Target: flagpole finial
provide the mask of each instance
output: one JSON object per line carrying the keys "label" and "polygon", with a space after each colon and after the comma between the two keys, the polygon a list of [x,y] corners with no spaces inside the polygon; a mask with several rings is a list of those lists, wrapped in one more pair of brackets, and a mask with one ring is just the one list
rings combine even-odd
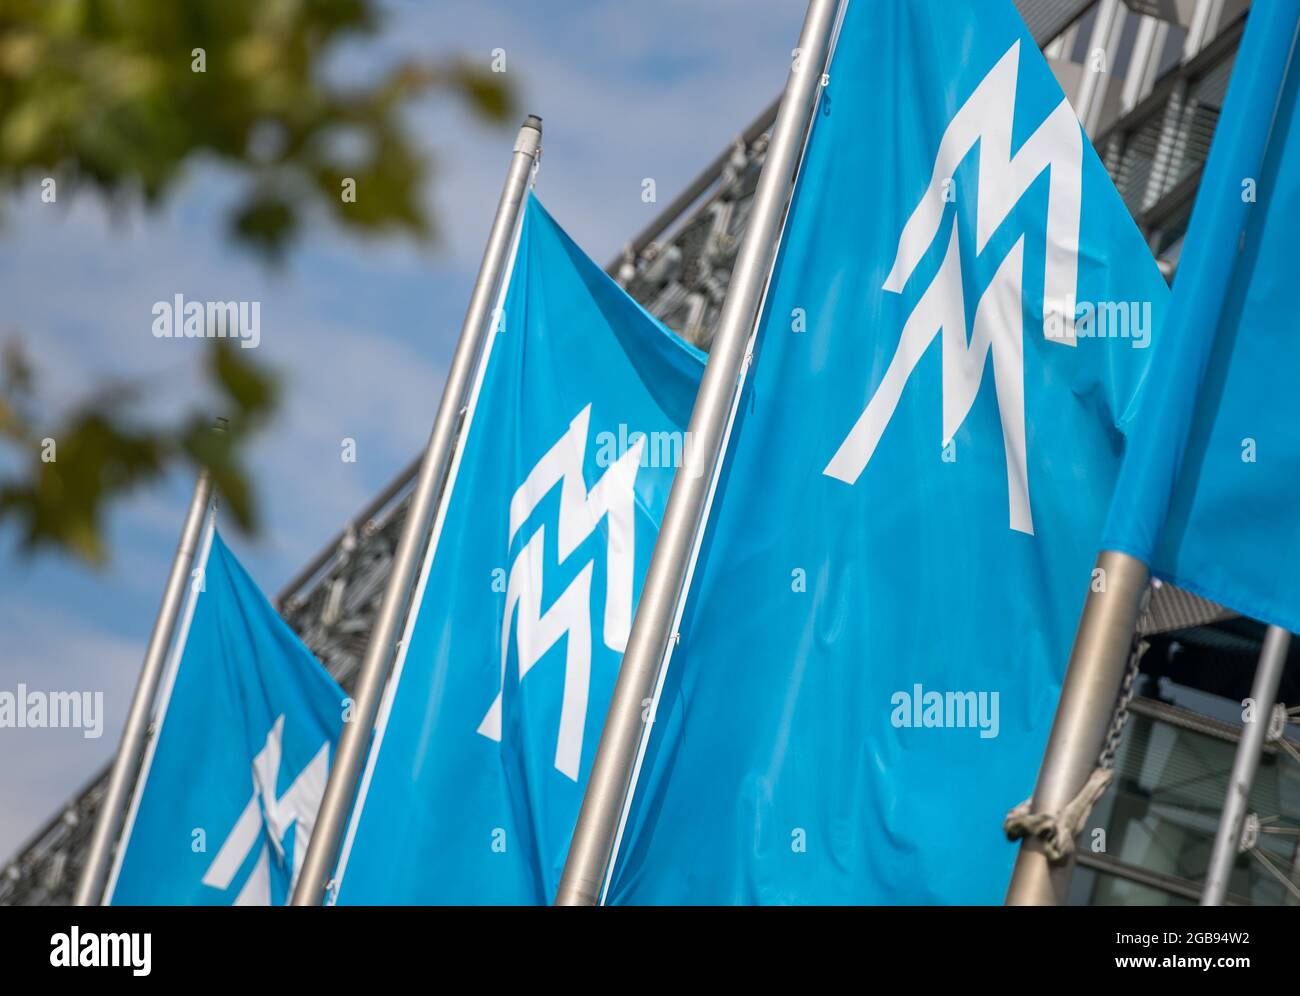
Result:
{"label": "flagpole finial", "polygon": [[[657,684],[665,650],[675,630],[678,601],[683,590],[732,414],[734,393],[757,321],[807,132],[810,126],[840,4],[837,0],[810,0],[796,51],[803,54],[791,66],[737,256],[700,387],[692,411],[686,438],[692,440],[692,473],[680,472],[674,477],[581,806],[554,904],[559,906],[596,905],[607,878],[647,726],[641,715],[646,704],[657,700]],[[800,60],[816,72],[800,71]]]}
{"label": "flagpole finial", "polygon": [[106,905],[110,873],[128,805],[135,790],[152,718],[153,705],[163,674],[166,658],[185,597],[196,553],[200,544],[213,490],[212,475],[205,467],[198,474],[160,606],[149,641],[120,742],[97,813],[89,848],[74,895],[74,906]]}
{"label": "flagpole finial", "polygon": [[499,288],[510,263],[521,214],[528,198],[529,182],[540,153],[541,117],[528,115],[517,137],[505,183],[494,215],[488,241],[406,515],[385,590],[353,691],[355,711],[341,735],[311,839],[291,900],[294,906],[320,906],[328,883],[340,881],[336,865],[382,697],[390,675],[411,592],[421,564],[451,458],[479,358],[483,350]]}

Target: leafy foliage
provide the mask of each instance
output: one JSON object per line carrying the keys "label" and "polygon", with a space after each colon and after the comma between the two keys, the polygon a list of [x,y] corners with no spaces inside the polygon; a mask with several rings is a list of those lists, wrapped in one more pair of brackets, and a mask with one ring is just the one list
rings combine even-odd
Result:
{"label": "leafy foliage", "polygon": [[[340,85],[333,57],[374,35],[378,27],[377,0],[4,0],[0,5],[0,191],[31,193],[43,177],[56,176],[59,193],[89,191],[116,205],[155,207],[183,181],[190,163],[216,161],[242,178],[243,192],[228,214],[229,235],[270,263],[279,260],[301,234],[306,213],[325,213],[350,232],[400,232],[427,239],[434,227],[420,196],[430,168],[406,130],[403,113],[413,98],[434,91],[456,95],[482,116],[499,123],[511,117],[513,101],[502,77],[461,61],[403,62],[361,85]],[[240,455],[247,437],[267,420],[276,405],[276,380],[221,340],[215,340],[207,372],[225,403],[226,431],[214,434],[210,416],[195,412],[167,426],[145,427],[130,416],[135,390],[119,386],[100,391],[58,425],[41,428],[30,367],[15,343],[0,362],[0,437],[20,471],[0,481],[0,521],[17,523],[25,550],[51,545],[97,564],[108,557],[100,526],[110,500],[160,476],[176,462],[208,468],[229,512],[245,530],[256,527],[255,497]],[[355,182],[355,198],[342,196],[347,178]],[[49,461],[46,440],[54,440],[58,457]]]}
{"label": "leafy foliage", "polygon": [[159,478],[171,463],[181,461],[208,468],[225,507],[240,527],[249,531],[256,527],[255,503],[239,456],[242,443],[262,424],[275,407],[276,387],[274,380],[247,361],[228,340],[213,340],[208,372],[227,402],[221,407],[236,413],[215,430],[212,420],[191,413],[178,428],[158,429],[134,424],[128,414],[135,393],[128,388],[112,388],[69,415],[65,422],[39,437],[22,409],[30,397],[30,379],[25,359],[12,344],[5,354],[5,372],[0,381],[0,434],[26,455],[17,478],[0,482],[0,518],[17,520],[25,550],[51,543],[97,565],[106,559],[101,527],[107,499]]}
{"label": "leafy foliage", "polygon": [[[272,258],[280,255],[300,228],[300,213],[317,205],[347,227],[360,230],[399,230],[426,236],[433,228],[419,195],[428,167],[403,127],[401,111],[413,97],[438,89],[457,94],[488,119],[506,121],[514,103],[499,74],[458,61],[447,64],[400,63],[366,86],[344,87],[330,80],[325,65],[343,44],[374,34],[379,24],[372,0],[8,0],[0,8],[0,182],[15,188],[35,177],[65,171],[75,185],[86,184],[113,198],[138,196],[154,204],[178,183],[190,158],[203,153],[240,170],[246,181],[245,199],[231,209],[230,227],[235,237]],[[344,176],[357,180],[356,203],[345,203],[339,192]]]}

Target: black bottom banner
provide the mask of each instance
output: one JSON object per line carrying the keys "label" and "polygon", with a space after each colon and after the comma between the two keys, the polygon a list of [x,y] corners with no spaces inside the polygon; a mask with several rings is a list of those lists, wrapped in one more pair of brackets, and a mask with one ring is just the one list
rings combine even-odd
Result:
{"label": "black bottom banner", "polygon": [[1297,941],[1289,916],[1272,911],[1182,908],[1007,909],[999,908],[842,907],[801,910],[736,910],[696,907],[599,911],[578,925],[561,911],[451,908],[381,908],[227,911],[183,908],[16,908],[0,910],[0,959],[6,979],[121,986],[149,983],[264,986],[282,981],[336,986],[357,982],[404,985],[417,978],[434,985],[462,980],[470,970],[499,984],[514,974],[527,973],[538,979],[618,977],[626,973],[697,983],[756,972],[812,981],[841,965],[861,981],[920,971],[927,984],[947,978],[1086,980],[1100,976],[1201,975],[1227,985],[1240,973],[1287,971]]}

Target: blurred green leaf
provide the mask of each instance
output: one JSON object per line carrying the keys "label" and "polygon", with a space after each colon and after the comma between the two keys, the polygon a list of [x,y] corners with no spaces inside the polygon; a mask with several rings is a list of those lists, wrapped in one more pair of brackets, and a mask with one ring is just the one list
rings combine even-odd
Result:
{"label": "blurred green leaf", "polygon": [[[503,75],[458,59],[404,63],[368,85],[342,85],[326,70],[335,50],[375,34],[381,20],[378,0],[5,0],[0,5],[0,184],[15,190],[35,177],[57,174],[75,186],[88,186],[111,198],[141,196],[156,205],[175,187],[191,157],[205,155],[248,175],[247,195],[230,209],[230,232],[242,243],[274,261],[301,231],[301,219],[320,203],[344,226],[370,230],[398,230],[421,238],[434,230],[421,193],[431,166],[408,130],[406,105],[432,90],[454,95],[490,121],[507,122],[513,113],[514,97]],[[357,174],[340,157],[328,139],[342,124],[360,132],[374,152]],[[343,204],[338,184],[322,181],[345,176],[365,178],[365,196]],[[278,135],[278,149],[268,156],[256,140],[269,133]]]}
{"label": "blurred green leaf", "polygon": [[296,213],[289,201],[271,196],[262,196],[243,205],[231,219],[231,228],[234,235],[248,244],[259,249],[272,261],[278,262],[282,258],[285,247],[296,227]]}
{"label": "blurred green leaf", "polygon": [[[242,198],[229,207],[228,232],[268,262],[281,260],[313,214],[326,215],[353,232],[396,232],[424,239],[436,231],[423,194],[432,166],[408,129],[410,102],[430,93],[452,94],[489,121],[505,122],[513,115],[513,95],[503,76],[461,60],[403,62],[367,85],[342,85],[325,69],[340,49],[374,35],[380,24],[380,4],[370,0],[0,0],[0,191],[31,191],[33,181],[55,176],[61,201],[77,190],[94,192],[115,206],[157,206],[177,187],[195,158],[218,162],[244,179]],[[216,340],[207,372],[227,407],[227,432],[213,433],[209,414],[196,413],[156,428],[140,428],[131,417],[131,386],[96,391],[82,409],[57,422],[37,415],[34,380],[20,350],[6,350],[0,370],[0,436],[14,451],[20,471],[0,481],[0,522],[16,523],[24,549],[58,547],[95,564],[107,558],[101,525],[110,502],[180,463],[208,468],[231,516],[245,530],[257,527],[255,494],[241,456],[247,440],[273,413],[278,392],[275,380],[229,342]],[[55,441],[57,460],[42,460],[46,439]],[[354,183],[355,198],[342,196],[348,178]]]}
{"label": "blurred green leaf", "polygon": [[451,80],[462,92],[476,110],[487,118],[502,123],[509,121],[514,114],[514,103],[511,93],[502,83],[502,75],[462,62],[451,76]]}
{"label": "blurred green leaf", "polygon": [[[240,529],[251,532],[257,528],[257,509],[252,487],[241,457],[247,439],[269,418],[276,406],[278,391],[276,379],[259,368],[228,340],[213,339],[208,372],[227,412],[225,431],[214,431],[212,418],[196,412],[182,420],[179,429],[169,423],[161,429],[140,428],[130,414],[135,395],[129,387],[115,386],[98,392],[91,402],[58,424],[37,428],[0,394],[0,429],[16,446],[20,460],[19,474],[0,481],[0,520],[15,522],[23,550],[30,552],[42,547],[60,548],[96,566],[106,562],[102,525],[109,502],[161,477],[169,466],[185,462],[195,472],[206,466],[226,509]],[[12,344],[13,365],[26,368],[21,354]]]}
{"label": "blurred green leaf", "polygon": [[24,480],[0,483],[0,517],[17,519],[23,548],[29,551],[45,543],[61,546],[92,563],[102,563],[105,557],[100,528],[105,496],[128,491],[141,481],[156,478],[162,469],[167,441],[149,432],[130,432],[98,412],[85,412],[73,416],[69,424],[55,435],[56,459],[42,460],[42,443],[34,439],[30,475]]}
{"label": "blurred green leaf", "polygon": [[210,367],[213,377],[233,403],[234,422],[226,430],[240,436],[274,409],[278,391],[275,378],[259,368],[246,358],[246,354],[229,340],[214,339]]}

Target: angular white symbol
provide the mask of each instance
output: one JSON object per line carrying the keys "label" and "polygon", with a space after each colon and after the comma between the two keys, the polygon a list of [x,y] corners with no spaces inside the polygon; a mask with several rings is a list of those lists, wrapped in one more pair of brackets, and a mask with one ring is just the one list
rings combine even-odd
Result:
{"label": "angular white symbol", "polygon": [[300,872],[328,777],[329,743],[324,744],[282,797],[277,797],[276,788],[282,753],[281,747],[285,716],[280,715],[268,733],[264,747],[253,760],[252,773],[254,786],[252,796],[203,877],[203,884],[219,890],[226,890],[265,830],[271,844],[264,843],[252,873],[234,901],[234,905],[269,905],[271,901],[269,846],[275,847],[278,862],[283,863],[285,853],[283,843],[288,832],[293,829],[293,872],[289,888],[291,892]]}
{"label": "angular white symbol", "polygon": [[[1035,179],[1050,168],[1048,205],[1046,221],[1043,330],[1047,339],[1074,347],[1081,194],[1082,137],[1079,122],[1064,98],[1012,156],[1010,152],[1017,80],[1019,41],[1015,42],[952,118],[942,137],[927,190],[904,226],[883,290],[900,293],[939,232],[944,215],[943,185],[967,153],[979,143],[979,185],[976,201],[976,252],[980,252]],[[863,472],[896,408],[908,378],[934,338],[942,332],[943,447],[950,442],[974,404],[990,350],[1006,458],[1011,529],[1033,534],[1027,472],[1024,405],[1022,272],[1024,237],[1016,241],[977,304],[973,330],[968,343],[956,221],[939,271],[906,320],[896,352],[870,402],[822,473],[853,485]]]}
{"label": "angular white symbol", "polygon": [[[572,421],[568,429],[534,467],[512,497],[510,509],[510,541],[539,503],[557,482],[562,485],[558,527],[558,557],[561,562],[608,517],[606,588],[603,638],[606,645],[619,652],[625,649],[631,625],[635,544],[635,482],[644,442],[640,437],[588,491],[582,476],[591,404],[587,405]],[[516,640],[520,681],[553,645],[567,634],[566,659],[555,768],[576,782],[580,764],[589,690],[591,659],[590,587],[594,561],[588,563],[545,613],[541,613],[545,526],[540,526],[516,557],[509,572],[501,639],[501,687],[476,732],[495,741],[501,741],[502,710],[511,623],[517,611]]]}

